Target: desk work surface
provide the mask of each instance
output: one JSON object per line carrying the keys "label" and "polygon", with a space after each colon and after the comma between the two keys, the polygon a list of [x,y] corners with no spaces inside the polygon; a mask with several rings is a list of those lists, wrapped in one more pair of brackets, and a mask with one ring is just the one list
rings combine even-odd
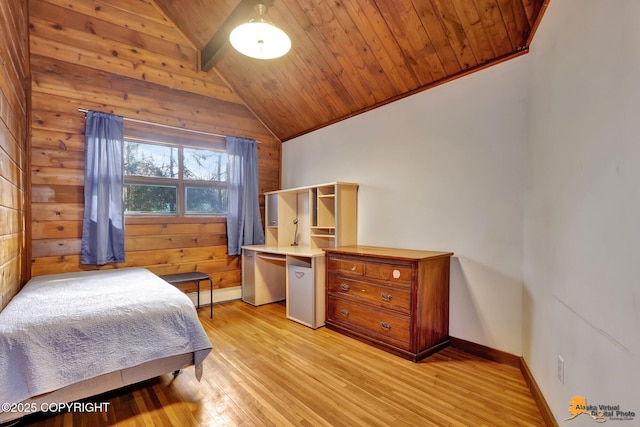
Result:
{"label": "desk work surface", "polygon": [[242,246],[242,250],[248,250],[273,254],[296,256],[305,257],[324,257],[325,253],[323,249],[319,248],[311,248],[308,246],[279,246],[257,245]]}

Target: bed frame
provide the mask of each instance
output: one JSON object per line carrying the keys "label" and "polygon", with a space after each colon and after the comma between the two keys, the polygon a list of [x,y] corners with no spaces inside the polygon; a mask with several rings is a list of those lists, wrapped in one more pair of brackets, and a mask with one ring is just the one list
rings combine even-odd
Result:
{"label": "bed frame", "polygon": [[[87,398],[134,384],[172,372],[176,372],[194,364],[193,352],[155,360],[133,367],[101,375],[94,378],[75,383],[57,390],[25,400],[16,406],[18,408],[23,407],[38,408],[36,412],[50,404],[68,403]],[[25,412],[15,411],[17,412],[0,412],[0,424],[34,413],[33,411]]]}

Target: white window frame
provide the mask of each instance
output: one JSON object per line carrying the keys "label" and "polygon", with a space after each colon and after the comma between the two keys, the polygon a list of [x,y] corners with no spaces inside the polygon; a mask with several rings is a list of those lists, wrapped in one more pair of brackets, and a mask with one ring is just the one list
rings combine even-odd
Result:
{"label": "white window frame", "polygon": [[[220,189],[228,191],[228,185],[227,181],[218,181],[192,180],[184,178],[184,157],[183,152],[185,148],[218,152],[227,154],[225,150],[208,147],[202,145],[188,144],[179,144],[168,142],[146,140],[124,136],[125,144],[128,142],[134,143],[172,147],[178,149],[178,178],[153,177],[130,175],[124,174],[124,184],[156,186],[165,186],[176,188],[176,212],[139,212],[125,211],[126,217],[176,217],[180,218],[201,217],[226,217],[228,211],[217,213],[187,213],[186,208],[186,194],[187,188],[203,188]],[[123,152],[123,156],[125,156],[126,148]],[[226,174],[228,178],[228,169]]]}

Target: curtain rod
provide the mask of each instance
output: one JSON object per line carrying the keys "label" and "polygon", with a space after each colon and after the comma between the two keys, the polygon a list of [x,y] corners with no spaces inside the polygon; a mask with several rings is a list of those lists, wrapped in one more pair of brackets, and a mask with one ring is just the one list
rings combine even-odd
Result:
{"label": "curtain rod", "polygon": [[[136,119],[125,117],[123,117],[123,120],[143,124],[151,125],[166,128],[195,133],[210,136],[218,137],[222,138],[226,138],[227,135],[223,135],[209,132],[194,130],[191,129],[157,123]],[[79,112],[87,113],[90,110],[79,108],[78,109]],[[256,143],[260,143],[258,140]]]}

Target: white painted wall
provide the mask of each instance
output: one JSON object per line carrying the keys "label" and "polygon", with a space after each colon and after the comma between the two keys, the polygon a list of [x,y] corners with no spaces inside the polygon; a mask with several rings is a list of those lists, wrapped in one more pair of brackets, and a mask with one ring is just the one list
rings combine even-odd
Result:
{"label": "white painted wall", "polygon": [[[516,354],[522,354],[561,426],[591,426],[595,422],[584,415],[566,422],[570,397],[583,395],[589,404],[616,405],[636,413],[635,421],[619,422],[623,426],[640,424],[640,126],[640,0],[553,0],[536,34],[530,54],[287,142],[283,149],[283,184],[285,188],[339,180],[359,182],[359,242],[364,244],[453,251],[450,335]],[[564,385],[557,380],[557,355],[565,359]]]}
{"label": "white painted wall", "polygon": [[[528,172],[525,201],[524,239],[523,354],[557,419],[567,426],[594,425],[594,421],[583,415],[571,421],[565,421],[569,400],[575,395],[586,397],[588,404],[620,405],[621,409],[636,411],[635,420],[605,425],[640,425],[640,127],[640,0],[553,0],[535,37],[529,57],[532,66],[530,85],[527,166]],[[564,385],[557,378],[557,355],[565,359]]]}
{"label": "white painted wall", "polygon": [[356,182],[360,184],[358,199],[358,240],[360,244],[417,249],[450,251],[455,252],[451,272],[450,335],[518,355],[522,352],[522,235],[526,124],[527,66],[524,57],[516,59],[385,106],[284,143],[283,148],[283,189],[335,181]]}

